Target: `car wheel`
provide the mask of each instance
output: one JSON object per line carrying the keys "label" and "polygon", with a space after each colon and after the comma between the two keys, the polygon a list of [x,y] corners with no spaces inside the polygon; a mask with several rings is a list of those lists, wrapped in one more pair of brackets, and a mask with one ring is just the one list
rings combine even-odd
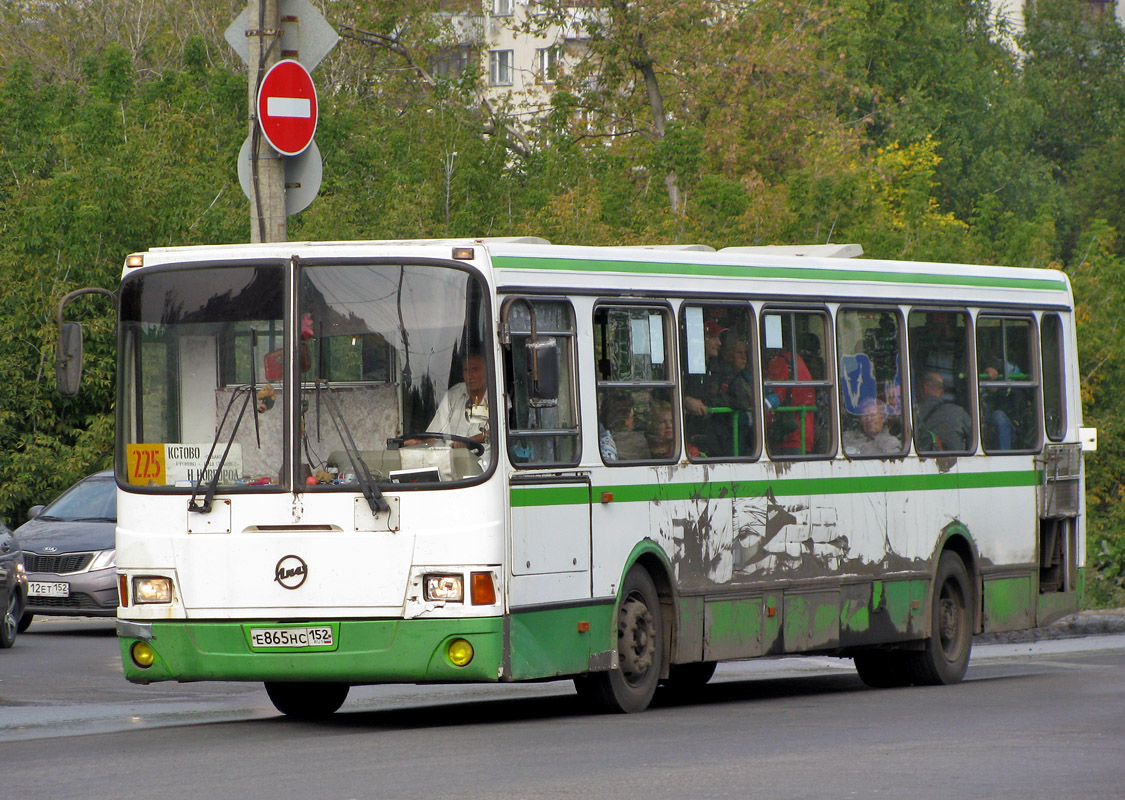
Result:
{"label": "car wheel", "polygon": [[30,626],[35,616],[29,612],[25,612],[20,616],[18,624],[18,632],[25,632]]}
{"label": "car wheel", "polygon": [[21,613],[19,591],[14,588],[7,601],[2,620],[0,620],[0,648],[10,648],[14,643],[19,629],[19,618]]}

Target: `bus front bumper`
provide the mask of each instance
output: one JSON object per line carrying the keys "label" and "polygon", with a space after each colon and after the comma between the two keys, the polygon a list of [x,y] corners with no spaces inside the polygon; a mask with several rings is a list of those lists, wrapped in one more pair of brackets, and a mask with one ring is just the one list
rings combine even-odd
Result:
{"label": "bus front bumper", "polygon": [[[420,682],[497,682],[500,678],[503,653],[503,623],[500,617],[460,619],[364,620],[321,620],[298,623],[287,621],[193,621],[187,620],[140,622],[118,620],[117,627],[125,676],[131,682],[144,684],[160,681],[327,681],[347,683]],[[294,646],[263,644],[263,639],[277,639],[280,631],[285,639],[301,640]],[[471,659],[459,667],[453,659],[464,659],[466,641],[471,647]],[[323,638],[310,641],[310,633],[316,633]],[[324,632],[331,631],[331,640],[325,643]]]}

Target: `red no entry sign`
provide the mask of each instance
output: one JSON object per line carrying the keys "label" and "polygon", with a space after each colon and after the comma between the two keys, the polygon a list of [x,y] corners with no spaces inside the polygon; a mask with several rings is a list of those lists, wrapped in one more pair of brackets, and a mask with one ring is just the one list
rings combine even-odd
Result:
{"label": "red no entry sign", "polygon": [[292,60],[282,60],[270,68],[261,82],[257,98],[257,110],[260,127],[270,145],[282,155],[295,156],[304,151],[312,141],[317,126],[318,112],[316,92],[308,71],[299,62]]}

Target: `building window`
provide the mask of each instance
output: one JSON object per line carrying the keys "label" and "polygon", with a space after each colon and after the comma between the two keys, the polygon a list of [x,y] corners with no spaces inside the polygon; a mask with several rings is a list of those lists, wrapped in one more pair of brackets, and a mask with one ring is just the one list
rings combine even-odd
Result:
{"label": "building window", "polygon": [[511,16],[513,13],[512,4],[512,0],[492,0],[492,16]]}
{"label": "building window", "polygon": [[536,54],[536,73],[540,81],[548,83],[552,83],[556,81],[558,77],[558,56],[559,52],[557,47],[549,47],[537,49]]}
{"label": "building window", "polygon": [[463,46],[445,48],[437,54],[431,62],[433,73],[438,76],[454,79],[458,79],[472,66],[474,58],[472,48]]}
{"label": "building window", "polygon": [[513,50],[495,50],[490,52],[490,86],[508,86],[512,84],[512,64]]}

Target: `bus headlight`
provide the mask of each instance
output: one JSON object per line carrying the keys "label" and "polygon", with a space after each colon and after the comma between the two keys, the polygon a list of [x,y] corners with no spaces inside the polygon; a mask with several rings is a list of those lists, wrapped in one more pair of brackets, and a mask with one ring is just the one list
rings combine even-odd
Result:
{"label": "bus headlight", "polygon": [[134,577],[133,582],[133,603],[138,604],[166,604],[172,602],[172,582],[170,578],[164,577]]}
{"label": "bus headlight", "polygon": [[425,574],[423,578],[424,598],[428,601],[463,602],[464,597],[463,586],[463,576],[456,574]]}

